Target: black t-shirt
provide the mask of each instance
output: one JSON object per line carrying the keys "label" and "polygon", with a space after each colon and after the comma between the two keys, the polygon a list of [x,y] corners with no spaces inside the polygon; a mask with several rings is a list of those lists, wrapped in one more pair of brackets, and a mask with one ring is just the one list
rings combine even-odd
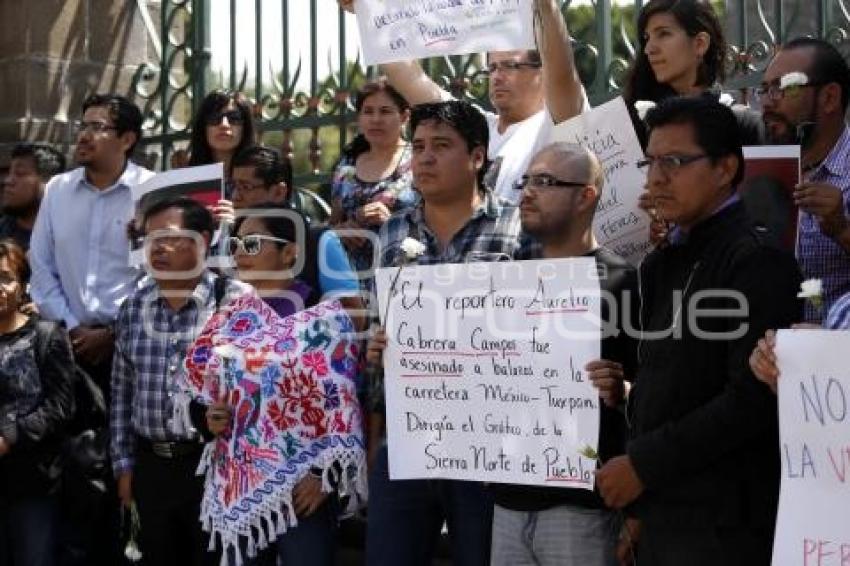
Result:
{"label": "black t-shirt", "polygon": [[[601,347],[602,359],[617,361],[624,364],[626,379],[634,375],[636,344],[635,338],[622,331],[624,327],[637,328],[638,300],[636,270],[619,256],[604,248],[599,248],[584,257],[595,257],[599,270],[601,291],[614,299],[610,304],[616,304],[616,319],[609,310],[609,301],[602,300],[601,316],[603,323],[603,333],[607,322],[619,330],[616,336],[603,336]],[[493,483],[488,486],[497,504],[508,509],[523,511],[539,511],[560,505],[569,504],[598,508],[604,507],[604,503],[597,491],[582,489]],[[625,416],[621,410],[610,408],[600,402],[600,428],[598,452],[602,463],[625,452],[626,432]],[[527,259],[538,259],[533,252],[523,257]]]}

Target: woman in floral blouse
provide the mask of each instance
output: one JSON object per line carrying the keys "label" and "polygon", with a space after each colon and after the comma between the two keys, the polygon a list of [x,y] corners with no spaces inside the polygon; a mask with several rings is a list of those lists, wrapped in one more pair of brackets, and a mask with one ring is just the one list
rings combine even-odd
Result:
{"label": "woman in floral blouse", "polygon": [[412,187],[412,175],[410,169],[410,145],[401,137],[409,116],[409,106],[406,100],[382,78],[364,85],[356,94],[355,103],[360,134],[346,147],[334,173],[332,189],[332,212],[330,223],[338,231],[350,255],[353,268],[359,272],[373,267],[373,248],[369,239],[345,230],[368,230],[376,233],[392,213],[414,204],[419,199]]}

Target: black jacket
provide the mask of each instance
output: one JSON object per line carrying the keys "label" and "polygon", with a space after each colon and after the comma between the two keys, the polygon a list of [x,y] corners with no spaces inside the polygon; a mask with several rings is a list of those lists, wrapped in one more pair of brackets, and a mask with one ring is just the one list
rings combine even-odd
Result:
{"label": "black jacket", "polygon": [[[10,451],[0,458],[0,497],[21,498],[49,494],[57,490],[61,472],[60,446],[64,428],[73,416],[75,405],[73,385],[74,367],[70,345],[65,330],[58,325],[52,325],[52,330],[47,336],[37,337],[36,317],[32,317],[23,327],[0,338],[0,434],[11,446]],[[46,348],[39,347],[39,339],[48,338]],[[37,359],[42,348],[45,352],[44,359]]]}
{"label": "black jacket", "polygon": [[[715,526],[772,528],[775,519],[779,482],[779,459],[776,397],[749,371],[748,358],[758,339],[769,329],[786,327],[800,319],[802,306],[796,295],[802,277],[792,255],[763,245],[740,204],[735,203],[692,229],[686,242],[651,252],[639,270],[642,336],[638,346],[638,371],[629,406],[631,436],[627,451],[646,490],[633,506],[637,516],[670,526],[701,527]],[[727,309],[726,315],[698,318],[695,326],[687,321],[697,312],[688,304],[710,289],[740,292],[747,302],[747,314],[735,314],[728,310],[740,306],[734,298],[708,297],[693,303],[698,309]],[[681,336],[651,339],[647,333],[670,328],[678,320]],[[695,336],[696,330],[716,333],[740,330],[740,336],[717,339]],[[684,292],[681,303],[673,300],[677,292]]]}

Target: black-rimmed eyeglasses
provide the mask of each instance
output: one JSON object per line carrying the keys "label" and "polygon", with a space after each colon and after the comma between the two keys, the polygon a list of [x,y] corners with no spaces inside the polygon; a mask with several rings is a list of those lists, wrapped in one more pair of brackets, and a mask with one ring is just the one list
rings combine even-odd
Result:
{"label": "black-rimmed eyeglasses", "polygon": [[578,188],[588,186],[587,182],[577,182],[561,180],[546,174],[539,174],[535,175],[524,175],[517,180],[514,185],[514,189],[519,190],[523,190],[529,187],[543,188],[570,187]]}

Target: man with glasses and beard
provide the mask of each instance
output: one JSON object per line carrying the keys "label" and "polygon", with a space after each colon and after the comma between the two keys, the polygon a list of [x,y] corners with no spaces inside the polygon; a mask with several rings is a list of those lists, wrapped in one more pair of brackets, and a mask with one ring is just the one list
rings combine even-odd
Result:
{"label": "man with glasses and beard", "polygon": [[58,150],[43,144],[22,143],[15,146],[12,151],[9,172],[3,182],[2,200],[0,202],[4,216],[0,219],[0,239],[11,238],[25,251],[29,249],[31,235],[44,191],[45,184],[54,176],[63,172],[65,168],[65,158]]}
{"label": "man with glasses and beard", "polygon": [[773,59],[763,75],[763,81],[757,92],[763,108],[763,118],[769,143],[780,144],[801,144],[803,181],[794,191],[794,200],[801,210],[797,248],[797,257],[805,278],[822,279],[824,308],[820,312],[810,304],[806,305],[805,318],[807,322],[820,322],[821,317],[839,297],[850,292],[850,223],[847,216],[850,205],[850,132],[844,120],[850,98],[850,70],[845,60],[835,47],[823,40],[800,37],[785,44]]}

